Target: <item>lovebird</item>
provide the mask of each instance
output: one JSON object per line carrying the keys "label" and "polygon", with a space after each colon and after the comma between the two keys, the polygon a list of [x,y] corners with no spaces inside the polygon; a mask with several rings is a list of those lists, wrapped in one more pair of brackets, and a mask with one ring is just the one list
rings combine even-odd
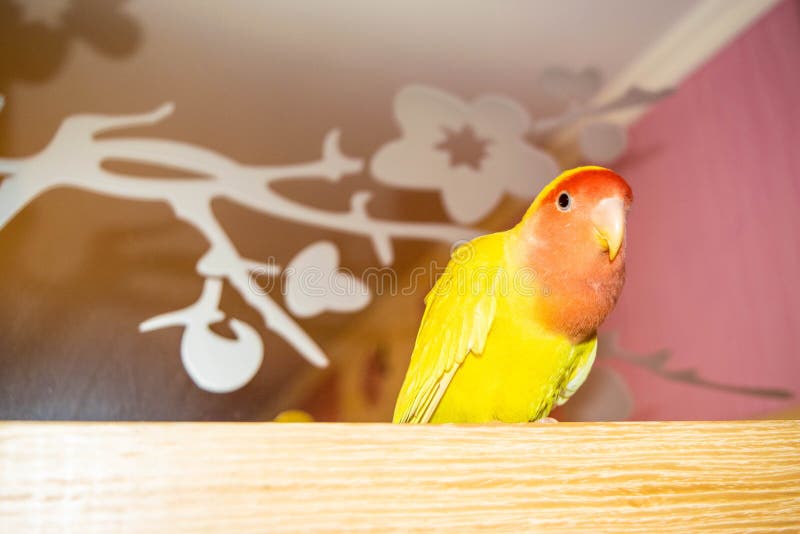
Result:
{"label": "lovebird", "polygon": [[565,171],[540,192],[517,225],[508,230],[475,238],[455,249],[446,268],[424,300],[426,306],[404,382],[398,397],[393,418],[394,423],[433,423],[526,422],[544,419],[555,405],[563,405],[586,380],[597,351],[597,329],[613,309],[623,288],[625,275],[626,217],[633,200],[631,187],[617,173],[603,167],[587,166]]}

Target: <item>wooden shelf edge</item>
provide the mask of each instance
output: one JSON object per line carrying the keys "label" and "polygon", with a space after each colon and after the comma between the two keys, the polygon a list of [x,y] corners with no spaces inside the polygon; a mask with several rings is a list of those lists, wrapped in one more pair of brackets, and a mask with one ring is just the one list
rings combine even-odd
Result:
{"label": "wooden shelf edge", "polygon": [[696,531],[709,528],[728,530],[788,530],[800,528],[800,421],[774,421],[575,423],[511,425],[437,425],[417,426],[374,424],[0,422],[0,531],[174,531],[385,530],[471,530],[479,527],[506,530],[553,530]]}

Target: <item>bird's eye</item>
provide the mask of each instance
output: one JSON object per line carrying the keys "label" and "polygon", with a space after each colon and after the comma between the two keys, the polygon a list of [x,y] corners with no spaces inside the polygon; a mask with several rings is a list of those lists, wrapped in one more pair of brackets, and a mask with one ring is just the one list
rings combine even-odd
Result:
{"label": "bird's eye", "polygon": [[560,193],[557,199],[556,203],[559,210],[565,212],[570,210],[572,205],[572,200],[570,195],[565,191]]}

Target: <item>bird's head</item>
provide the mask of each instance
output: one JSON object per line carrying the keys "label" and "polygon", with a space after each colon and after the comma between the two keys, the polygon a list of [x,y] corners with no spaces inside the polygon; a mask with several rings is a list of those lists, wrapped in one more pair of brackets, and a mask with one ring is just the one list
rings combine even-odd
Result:
{"label": "bird's head", "polygon": [[520,224],[519,228],[523,238],[538,243],[538,247],[560,253],[565,260],[602,261],[609,263],[624,260],[626,215],[632,203],[632,190],[625,180],[613,171],[601,167],[589,166],[570,170],[563,173],[540,192]]}
{"label": "bird's head", "polygon": [[563,173],[541,191],[515,230],[523,246],[523,263],[534,268],[539,276],[538,283],[551,297],[542,300],[539,305],[552,315],[558,328],[579,337],[597,327],[613,308],[623,284],[626,241],[626,215],[632,203],[632,190],[625,180],[613,171],[600,167],[589,166],[576,168]]}

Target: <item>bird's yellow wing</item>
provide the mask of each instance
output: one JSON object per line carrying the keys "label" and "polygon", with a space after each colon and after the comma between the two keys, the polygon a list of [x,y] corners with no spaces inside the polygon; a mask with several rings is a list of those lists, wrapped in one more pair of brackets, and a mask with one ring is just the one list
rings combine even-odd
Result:
{"label": "bird's yellow wing", "polygon": [[498,262],[503,256],[502,238],[499,233],[479,238],[459,247],[455,252],[445,271],[425,298],[426,307],[416,341],[408,371],[396,405],[393,419],[394,423],[424,423],[429,422],[459,366],[470,353],[479,355],[483,352],[495,315],[497,306],[496,281],[501,273]]}
{"label": "bird's yellow wing", "polygon": [[565,385],[561,391],[556,402],[556,406],[560,406],[567,402],[572,395],[576,392],[585,381],[591,369],[595,359],[597,351],[597,336],[576,346],[574,350],[580,351],[575,356],[576,364]]}

